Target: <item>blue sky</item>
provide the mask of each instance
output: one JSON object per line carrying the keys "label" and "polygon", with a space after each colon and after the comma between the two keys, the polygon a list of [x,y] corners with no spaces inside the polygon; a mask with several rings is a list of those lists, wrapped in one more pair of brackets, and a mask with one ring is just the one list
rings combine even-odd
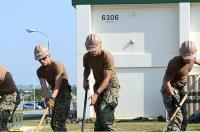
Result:
{"label": "blue sky", "polygon": [[33,51],[36,44],[41,43],[47,45],[47,39],[39,33],[27,33],[25,30],[28,28],[38,30],[45,33],[49,36],[50,40],[50,49],[53,59],[58,60],[64,64],[67,70],[69,76],[69,80],[71,84],[76,84],[76,12],[75,8],[71,4],[71,0],[0,0],[0,14],[1,18],[0,23],[0,44],[1,42],[0,56],[1,64],[7,67],[8,70],[13,74],[16,84],[25,84],[27,85],[35,83],[36,85],[40,83],[36,75],[36,70],[40,65],[34,58]]}

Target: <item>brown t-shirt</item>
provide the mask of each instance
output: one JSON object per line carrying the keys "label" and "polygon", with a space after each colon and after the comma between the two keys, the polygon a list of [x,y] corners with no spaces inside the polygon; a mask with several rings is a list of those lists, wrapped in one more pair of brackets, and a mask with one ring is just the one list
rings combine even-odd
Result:
{"label": "brown t-shirt", "polygon": [[0,65],[0,95],[8,94],[12,93],[17,90],[17,88],[11,75],[10,72],[7,71],[4,67]]}
{"label": "brown t-shirt", "polygon": [[169,61],[169,63],[164,77],[164,81],[170,81],[171,85],[174,87],[182,87],[186,85],[187,80],[187,76],[192,69],[193,65],[194,65],[194,61],[188,64],[184,63],[184,62],[181,56],[177,56],[175,57]]}
{"label": "brown t-shirt", "polygon": [[43,78],[47,80],[46,81],[50,84],[48,85],[51,85],[52,91],[55,85],[55,80],[57,76],[62,76],[62,79],[61,88],[68,87],[68,78],[67,73],[65,69],[64,65],[57,61],[52,61],[51,65],[47,67],[43,66],[39,67],[37,71],[37,75],[39,79]]}
{"label": "brown t-shirt", "polygon": [[92,69],[96,83],[101,83],[104,79],[104,70],[112,70],[111,80],[115,79],[116,78],[116,74],[114,68],[114,60],[113,56],[109,51],[103,50],[102,50],[101,54],[98,56],[94,56],[90,55],[90,53],[88,52],[84,55],[83,60],[83,66],[87,69]]}

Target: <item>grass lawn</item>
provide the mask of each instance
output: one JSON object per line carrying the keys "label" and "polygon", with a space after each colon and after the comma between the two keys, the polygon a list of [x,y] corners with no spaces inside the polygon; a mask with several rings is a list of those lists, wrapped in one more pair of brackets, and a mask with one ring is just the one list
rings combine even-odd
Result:
{"label": "grass lawn", "polygon": [[[117,131],[158,131],[162,132],[163,128],[164,128],[165,124],[164,122],[159,122],[154,121],[150,122],[118,122],[116,123],[116,127]],[[67,124],[68,131],[80,131],[81,129],[81,124],[77,124],[73,123],[74,124]],[[37,125],[39,121],[37,120],[24,120],[22,124],[24,126],[37,126]],[[190,131],[200,131],[200,124],[189,124],[187,130]],[[42,128],[42,132],[52,132],[51,128],[49,124],[44,124]],[[85,126],[85,131],[90,132],[88,131],[93,131],[93,123],[86,123]]]}

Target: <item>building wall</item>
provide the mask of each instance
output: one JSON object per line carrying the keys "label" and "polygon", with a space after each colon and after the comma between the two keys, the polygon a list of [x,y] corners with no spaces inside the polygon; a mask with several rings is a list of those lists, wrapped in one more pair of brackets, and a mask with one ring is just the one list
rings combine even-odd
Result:
{"label": "building wall", "polygon": [[[141,116],[155,117],[159,115],[165,115],[165,109],[163,105],[160,90],[162,83],[162,79],[168,62],[173,56],[178,55],[178,49],[180,44],[184,40],[191,38],[198,42],[198,23],[195,22],[199,19],[198,16],[200,9],[198,4],[192,4],[191,15],[190,14],[190,3],[177,3],[173,4],[166,4],[130,5],[76,5],[77,15],[77,76],[78,100],[77,104],[78,108],[78,117],[82,116],[84,92],[82,86],[83,74],[82,57],[86,51],[84,45],[85,39],[88,34],[92,32],[99,34],[103,41],[103,48],[109,50],[113,53],[115,60],[116,71],[121,85],[119,103],[119,105],[116,110],[116,118],[131,118]],[[88,117],[95,116],[92,107],[87,108]],[[90,95],[92,92],[92,85],[94,82],[93,76],[90,76]],[[190,26],[193,32],[190,33]],[[193,23],[196,23],[195,27]]]}
{"label": "building wall", "polygon": [[[103,48],[110,50],[114,55],[116,64],[117,74],[119,78],[121,85],[119,104],[116,113],[117,117],[122,118],[131,118],[139,116],[155,116],[164,113],[160,91],[160,88],[162,84],[162,78],[166,64],[169,58],[177,54],[178,49],[179,45],[178,12],[178,4],[171,4],[167,5],[136,5],[116,6],[118,5],[110,6],[92,6],[92,32],[95,32],[99,34],[103,40]],[[111,17],[116,15],[119,16],[117,20]],[[153,95],[157,96],[159,98],[152,98]],[[107,20],[101,18],[105,16]],[[129,44],[131,40],[134,44]],[[152,80],[152,76],[154,77]],[[158,108],[162,108],[162,110]]]}
{"label": "building wall", "polygon": [[200,49],[200,36],[199,38],[200,34],[200,15],[199,17],[200,9],[200,4],[196,3],[195,4],[191,4],[191,11],[190,22],[191,20],[190,24],[191,34],[191,39],[198,44],[197,47],[198,45],[198,49]]}

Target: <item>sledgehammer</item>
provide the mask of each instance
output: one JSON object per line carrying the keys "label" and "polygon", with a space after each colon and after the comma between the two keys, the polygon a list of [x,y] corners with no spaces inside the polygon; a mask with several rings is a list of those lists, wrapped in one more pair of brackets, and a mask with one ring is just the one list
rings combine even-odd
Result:
{"label": "sledgehammer", "polygon": [[179,108],[178,106],[172,115],[169,121],[166,126],[163,130],[163,132],[167,129],[167,127],[173,120],[177,113],[180,109],[187,98],[189,93],[190,93],[195,85],[199,79],[200,77],[200,73],[198,76],[188,90],[183,98],[179,104]]}
{"label": "sledgehammer", "polygon": [[[84,103],[83,116],[81,130],[81,132],[85,132],[84,131],[85,117],[86,112],[87,98],[88,90],[85,90],[85,94]],[[87,82],[89,82],[88,79]]]}

